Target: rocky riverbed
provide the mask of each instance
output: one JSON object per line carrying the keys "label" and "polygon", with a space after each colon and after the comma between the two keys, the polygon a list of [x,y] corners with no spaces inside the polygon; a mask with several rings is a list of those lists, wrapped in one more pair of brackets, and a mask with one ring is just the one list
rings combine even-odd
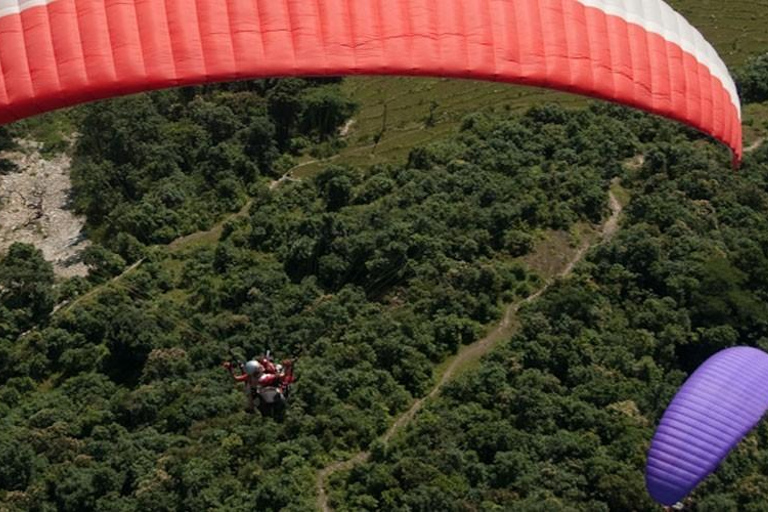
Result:
{"label": "rocky riverbed", "polygon": [[56,274],[62,278],[87,275],[87,269],[79,256],[88,245],[83,232],[85,219],[72,213],[70,202],[71,185],[69,175],[71,159],[65,154],[45,158],[40,154],[40,144],[30,141],[20,141],[17,150],[1,153],[0,157],[13,162],[18,167],[16,171],[0,176],[0,254],[4,253],[14,241],[32,244],[42,250],[45,258],[53,264]]}

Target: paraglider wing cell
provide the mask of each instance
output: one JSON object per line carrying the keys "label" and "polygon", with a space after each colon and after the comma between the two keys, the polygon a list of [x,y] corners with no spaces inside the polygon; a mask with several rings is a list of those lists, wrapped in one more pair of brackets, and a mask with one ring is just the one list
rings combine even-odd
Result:
{"label": "paraglider wing cell", "polygon": [[649,451],[646,474],[646,483],[651,496],[661,504],[671,505],[683,499],[705,478],[714,471],[731,450],[758,424],[768,409],[768,354],[754,348],[738,347],[720,352],[705,362],[687,381],[675,397],[665,413],[654,437]]}
{"label": "paraglider wing cell", "polygon": [[0,0],[0,124],[63,106],[128,93],[173,86],[264,77],[369,74],[440,76],[522,83],[570,91],[629,105],[685,122],[728,144],[738,162],[742,152],[740,105],[734,82],[712,46],[681,16],[660,0],[129,0]]}

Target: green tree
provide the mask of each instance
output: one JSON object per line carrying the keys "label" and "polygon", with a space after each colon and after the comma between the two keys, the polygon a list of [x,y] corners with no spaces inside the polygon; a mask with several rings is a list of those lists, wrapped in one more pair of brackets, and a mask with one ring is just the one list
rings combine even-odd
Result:
{"label": "green tree", "polygon": [[32,476],[35,459],[35,455],[29,444],[28,444],[21,439],[10,436],[8,432],[3,432],[0,436],[0,490],[10,491],[25,490]]}
{"label": "green tree", "polygon": [[0,263],[0,304],[12,312],[16,317],[19,328],[24,329],[36,323],[42,322],[53,309],[55,301],[55,296],[53,291],[54,277],[52,265],[44,259],[42,252],[31,245],[18,243],[14,243]]}
{"label": "green tree", "polygon": [[764,54],[757,57],[751,58],[743,68],[737,72],[737,83],[742,100],[746,103],[758,103],[768,101],[768,54]]}

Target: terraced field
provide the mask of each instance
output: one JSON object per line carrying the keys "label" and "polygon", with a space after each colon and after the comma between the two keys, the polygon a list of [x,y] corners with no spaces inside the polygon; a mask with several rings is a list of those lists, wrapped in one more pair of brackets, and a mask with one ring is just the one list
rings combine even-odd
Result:
{"label": "terraced field", "polygon": [[671,5],[689,19],[713,43],[728,65],[732,67],[742,65],[750,56],[768,51],[768,4],[768,0],[666,0]]}

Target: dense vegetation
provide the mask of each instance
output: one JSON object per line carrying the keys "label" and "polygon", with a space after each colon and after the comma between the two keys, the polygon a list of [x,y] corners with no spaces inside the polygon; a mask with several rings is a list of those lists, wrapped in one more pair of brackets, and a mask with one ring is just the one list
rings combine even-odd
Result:
{"label": "dense vegetation", "polygon": [[739,90],[739,93],[745,103],[760,103],[768,101],[768,53],[763,55],[750,59],[746,65],[742,68],[737,77]]}
{"label": "dense vegetation", "polygon": [[[730,173],[725,150],[672,123],[602,104],[573,112],[549,105],[518,115],[502,109],[469,115],[450,138],[414,149],[404,162],[362,169],[329,164],[313,178],[269,188],[304,153],[327,157],[343,144],[337,133],[354,108],[335,81],[285,80],[167,91],[89,106],[71,115],[80,137],[74,152],[75,201],[96,244],[85,254],[91,277],[56,283],[50,266],[35,248],[17,243],[0,262],[0,510],[63,511],[312,510],[316,469],[342,455],[369,447],[399,413],[431,387],[436,366],[498,319],[504,305],[539,289],[542,279],[521,263],[550,229],[574,232],[576,224],[597,223],[605,216],[608,182],[619,176],[632,195],[619,236],[592,252],[577,274],[522,311],[519,333],[479,367],[452,384],[390,447],[374,444],[373,461],[335,479],[333,498],[339,510],[654,510],[641,481],[644,457],[654,424],[685,375],[716,350],[739,343],[768,348],[768,149],[749,155],[742,173]],[[268,348],[281,357],[298,357],[298,382],[284,422],[245,414],[243,395],[219,366],[231,350],[248,357]],[[696,511],[760,510],[768,496],[763,426],[694,497]],[[213,224],[253,203],[211,236],[170,247],[159,246]],[[115,281],[107,280],[143,257],[141,265]]]}
{"label": "dense vegetation", "polygon": [[72,173],[76,210],[87,215],[91,238],[108,241],[111,247],[126,256],[127,247],[136,244],[167,243],[180,236],[209,227],[222,213],[236,211],[245,204],[250,186],[261,176],[277,177],[292,164],[291,155],[312,147],[316,152],[339,143],[337,133],[341,124],[353,113],[355,106],[341,95],[337,81],[292,79],[240,83],[227,86],[178,89],[93,104],[83,108],[78,125],[79,136]]}
{"label": "dense vegetation", "polygon": [[[218,213],[238,209],[243,201],[204,187],[208,175],[224,181],[237,161],[210,162],[203,152],[183,163],[194,145],[175,145],[157,134],[174,134],[179,125],[209,141],[217,126],[192,123],[200,111],[260,103],[253,85],[234,91],[228,88],[152,94],[89,107],[82,116],[81,139],[75,153],[76,199],[101,243],[86,256],[94,271],[89,282],[77,278],[55,286],[50,268],[33,248],[16,244],[0,266],[0,379],[2,383],[0,451],[0,503],[14,510],[252,510],[255,498],[261,510],[308,510],[314,501],[314,470],[337,454],[368,446],[400,410],[430,386],[434,366],[500,316],[501,304],[527,294],[540,285],[516,258],[529,252],[544,229],[568,229],[578,222],[598,222],[606,211],[606,184],[649,135],[667,124],[607,106],[575,113],[548,106],[517,118],[505,112],[472,115],[453,139],[415,150],[404,164],[361,171],[331,165],[313,180],[288,184],[272,192],[262,175],[275,176],[272,164],[231,180],[254,198],[249,213],[225,224],[220,240],[168,250],[147,245],[187,231],[192,225],[126,221],[159,214],[189,222],[193,211],[212,222]],[[248,356],[270,346],[280,356],[299,356],[299,380],[285,422],[245,415],[242,395],[219,366],[231,349]],[[242,116],[227,143],[244,143],[254,120],[246,107]],[[118,280],[83,294],[142,254],[144,263]],[[290,139],[323,140],[313,123],[299,123]],[[285,158],[276,134],[272,163]],[[336,127],[350,107],[339,99]],[[152,138],[136,126],[148,119]],[[183,201],[163,203],[181,189]],[[71,302],[51,316],[54,303]],[[86,176],[103,184],[89,187]]]}
{"label": "dense vegetation", "polygon": [[[697,143],[651,144],[643,165],[623,172],[623,181],[635,197],[627,209],[623,228],[615,239],[593,252],[574,278],[559,284],[523,312],[520,332],[479,369],[451,384],[442,397],[387,449],[375,449],[373,461],[338,480],[338,510],[584,510],[654,510],[642,481],[645,455],[656,422],[684,377],[714,352],[740,343],[768,349],[768,152],[765,147],[750,157],[741,173],[732,174]],[[730,457],[719,472],[695,493],[691,503],[693,511],[765,511],[768,489],[765,468],[768,428],[764,425]]]}

